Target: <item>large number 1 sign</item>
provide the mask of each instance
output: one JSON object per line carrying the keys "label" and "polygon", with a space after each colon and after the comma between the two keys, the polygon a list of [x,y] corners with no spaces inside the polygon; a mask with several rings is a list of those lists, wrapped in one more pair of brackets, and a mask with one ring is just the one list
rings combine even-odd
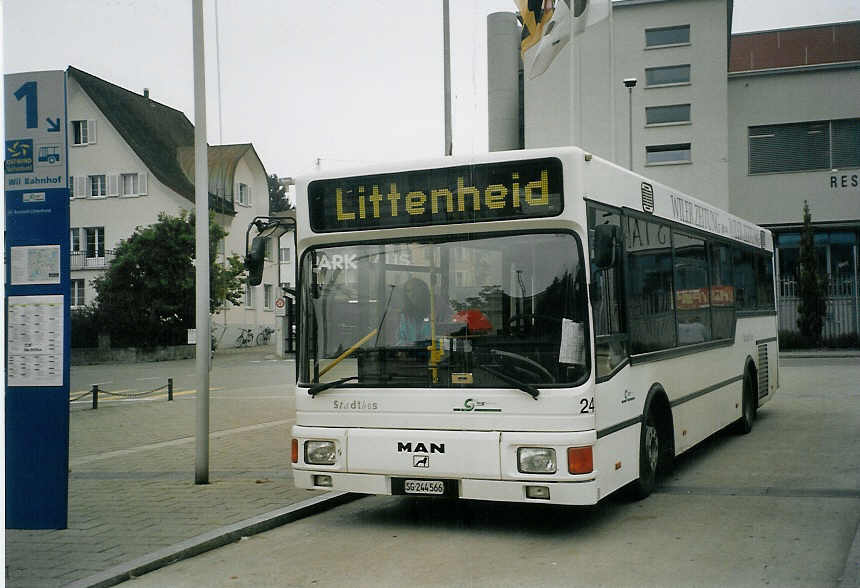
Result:
{"label": "large number 1 sign", "polygon": [[35,529],[67,528],[68,507],[69,393],[69,211],[65,71],[51,71],[5,75],[5,137],[4,152],[6,233],[5,248],[6,377],[5,381],[6,479],[6,528]]}

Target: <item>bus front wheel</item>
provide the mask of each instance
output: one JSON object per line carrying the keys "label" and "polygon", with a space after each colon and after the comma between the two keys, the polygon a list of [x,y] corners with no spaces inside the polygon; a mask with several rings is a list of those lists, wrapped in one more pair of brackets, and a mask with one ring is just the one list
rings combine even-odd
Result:
{"label": "bus front wheel", "polygon": [[661,429],[656,411],[652,405],[648,410],[642,424],[640,436],[639,467],[639,477],[630,487],[633,499],[644,499],[652,493],[656,485],[656,478],[660,463],[660,458],[664,450],[664,441],[661,437]]}

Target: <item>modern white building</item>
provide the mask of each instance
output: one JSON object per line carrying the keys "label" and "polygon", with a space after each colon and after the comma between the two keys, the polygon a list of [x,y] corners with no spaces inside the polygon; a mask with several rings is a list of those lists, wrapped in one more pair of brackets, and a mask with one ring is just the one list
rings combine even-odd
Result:
{"label": "modern white building", "polygon": [[797,309],[797,265],[804,201],[810,204],[819,272],[826,277],[829,287],[824,339],[836,342],[860,335],[858,288],[858,244],[860,240],[860,22],[854,22],[734,35],[728,76],[729,98],[729,182],[732,212],[773,229],[778,263],[780,327],[782,331],[796,331]]}
{"label": "modern white building", "polygon": [[[860,337],[858,293],[858,241],[860,237],[860,31],[859,22],[731,35],[733,0],[615,0],[610,17],[574,36],[542,74],[532,77],[520,58],[520,39],[528,38],[513,13],[498,13],[488,17],[488,47],[490,146],[493,150],[577,144],[601,156],[772,229],[776,237],[780,292],[780,329],[796,331],[795,273],[803,202],[809,201],[815,224],[820,270],[829,277],[830,295],[824,338]],[[623,81],[636,79],[636,85],[628,89]]]}
{"label": "modern white building", "polygon": [[[194,127],[183,113],[152,100],[147,91],[137,94],[70,66],[67,71],[70,194],[71,296],[73,310],[91,304],[97,296],[91,281],[103,273],[111,260],[115,247],[140,227],[156,223],[161,212],[177,217],[183,211],[194,212]],[[253,146],[249,144],[209,146],[209,208],[229,235],[218,247],[219,260],[235,253],[244,258],[246,228],[254,217],[268,215],[268,188],[266,171]],[[231,346],[242,329],[259,329],[274,326],[274,302],[279,293],[277,287],[277,250],[269,246],[263,284],[256,287],[247,287],[243,303],[235,306],[229,303],[213,317],[213,332],[222,345]]]}

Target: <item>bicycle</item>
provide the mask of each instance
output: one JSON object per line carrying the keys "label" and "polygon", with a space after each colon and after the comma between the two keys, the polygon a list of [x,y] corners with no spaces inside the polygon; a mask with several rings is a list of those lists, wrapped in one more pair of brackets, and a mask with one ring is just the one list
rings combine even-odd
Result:
{"label": "bicycle", "polygon": [[252,344],[254,341],[254,334],[252,329],[241,329],[241,333],[237,336],[236,341],[236,347],[241,347]]}
{"label": "bicycle", "polygon": [[272,335],[275,331],[273,328],[267,326],[257,335],[256,340],[256,345],[265,345],[269,343]]}

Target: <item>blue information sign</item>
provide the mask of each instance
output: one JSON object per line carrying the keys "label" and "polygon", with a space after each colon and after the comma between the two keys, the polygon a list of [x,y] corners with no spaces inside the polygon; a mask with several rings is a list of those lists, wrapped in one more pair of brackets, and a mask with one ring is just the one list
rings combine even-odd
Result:
{"label": "blue information sign", "polygon": [[70,264],[65,72],[53,71],[5,75],[5,105],[6,135],[4,156],[6,235],[5,248],[6,378],[5,382],[6,502],[6,528],[35,529],[59,529],[67,527],[68,509],[69,395],[69,274]]}

